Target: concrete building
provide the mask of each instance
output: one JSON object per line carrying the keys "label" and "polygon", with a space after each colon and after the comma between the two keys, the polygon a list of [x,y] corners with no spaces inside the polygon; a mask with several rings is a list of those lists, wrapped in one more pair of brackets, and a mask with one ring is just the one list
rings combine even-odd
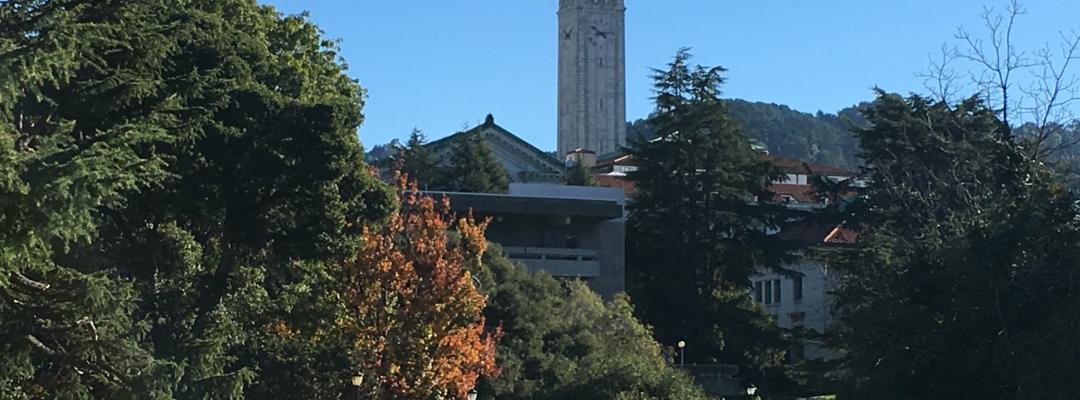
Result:
{"label": "concrete building", "polygon": [[513,184],[509,194],[493,194],[446,192],[429,192],[435,196],[446,195],[449,199],[453,210],[457,212],[472,212],[479,217],[491,217],[491,222],[487,230],[487,239],[502,246],[503,253],[511,260],[523,264],[532,271],[542,270],[556,277],[582,279],[595,291],[608,300],[625,288],[625,244],[624,197],[621,191],[602,188],[545,185],[541,186]]}
{"label": "concrete building", "polygon": [[619,151],[626,143],[625,90],[625,6],[623,0],[560,0],[558,14],[559,34],[558,59],[558,154],[561,158],[575,149],[587,149],[602,155]]}

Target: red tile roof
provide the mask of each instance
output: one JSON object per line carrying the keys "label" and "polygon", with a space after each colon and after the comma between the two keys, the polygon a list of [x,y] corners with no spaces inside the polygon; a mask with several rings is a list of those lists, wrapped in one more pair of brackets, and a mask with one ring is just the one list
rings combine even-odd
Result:
{"label": "red tile roof", "polygon": [[813,186],[794,184],[772,184],[767,188],[773,195],[772,201],[777,202],[783,202],[783,196],[789,196],[795,201],[799,203],[817,203],[821,202],[821,198],[816,192]]}
{"label": "red tile roof", "polygon": [[826,224],[807,222],[802,222],[789,226],[783,227],[778,235],[785,240],[793,241],[801,245],[808,246],[838,246],[849,245],[857,243],[858,235],[855,231],[849,228],[845,227],[843,223],[837,224]]}
{"label": "red tile roof", "polygon": [[[608,172],[616,165],[634,165],[633,155],[623,155],[599,162],[594,167],[598,174],[594,176],[594,183],[598,186],[623,188],[628,196],[635,191],[634,183],[625,175],[605,175],[598,172]],[[813,174],[853,176],[853,172],[845,169],[821,164],[809,163],[791,158],[768,155],[762,155],[763,159],[773,162],[778,168],[787,173]],[[799,184],[777,183],[769,186],[768,190],[775,195],[769,201],[778,202],[783,202],[785,196],[790,196],[795,202],[807,204],[823,202],[821,198],[811,185]]]}
{"label": "red tile roof", "polygon": [[593,175],[593,181],[595,186],[603,187],[622,188],[628,196],[635,192],[635,186],[633,182],[625,176],[615,175]]}

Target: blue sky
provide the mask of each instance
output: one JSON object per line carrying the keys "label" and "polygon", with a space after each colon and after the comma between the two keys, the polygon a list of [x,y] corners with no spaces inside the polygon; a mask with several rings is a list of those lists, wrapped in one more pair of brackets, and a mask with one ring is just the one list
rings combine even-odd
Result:
{"label": "blue sky", "polygon": [[[872,97],[871,90],[875,85],[894,92],[924,92],[922,80],[914,75],[945,42],[951,42],[958,25],[982,33],[979,15],[984,4],[1001,8],[1002,0],[768,0],[746,1],[696,0],[627,0],[627,118],[645,117],[652,109],[649,67],[662,67],[680,46],[692,47],[696,62],[729,68],[725,96],[787,105],[797,110],[833,112]],[[487,112],[495,115],[496,122],[543,149],[555,149],[557,0],[258,0],[288,14],[307,11],[329,38],[341,39],[342,55],[350,66],[349,73],[370,91],[360,136],[367,147],[406,137],[413,127],[423,129],[431,141],[482,121]],[[1025,0],[1028,14],[1019,20],[1015,40],[1020,48],[1034,49],[1056,42],[1060,30],[1080,29],[1080,0]]]}

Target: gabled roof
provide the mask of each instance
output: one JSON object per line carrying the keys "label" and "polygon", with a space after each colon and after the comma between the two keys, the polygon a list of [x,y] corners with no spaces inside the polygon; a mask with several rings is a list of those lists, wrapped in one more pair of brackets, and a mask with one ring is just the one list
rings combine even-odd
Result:
{"label": "gabled roof", "polygon": [[557,173],[561,174],[566,168],[564,164],[550,153],[541,150],[504,128],[495,123],[492,115],[488,114],[484,123],[465,131],[458,132],[431,142],[426,145],[431,148],[437,153],[443,151],[451,144],[472,133],[494,133],[498,135],[502,138],[514,144],[528,157],[538,164],[549,170],[548,173]]}

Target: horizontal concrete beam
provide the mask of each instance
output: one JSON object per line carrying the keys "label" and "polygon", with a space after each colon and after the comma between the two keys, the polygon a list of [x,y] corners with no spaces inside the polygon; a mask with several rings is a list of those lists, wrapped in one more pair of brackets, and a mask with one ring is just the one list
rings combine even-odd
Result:
{"label": "horizontal concrete beam", "polygon": [[462,212],[472,210],[473,212],[485,214],[503,214],[584,217],[597,218],[603,220],[622,218],[624,209],[616,201],[601,200],[534,197],[498,194],[448,192],[429,191],[425,193],[439,199],[444,195],[449,198],[452,210]]}

